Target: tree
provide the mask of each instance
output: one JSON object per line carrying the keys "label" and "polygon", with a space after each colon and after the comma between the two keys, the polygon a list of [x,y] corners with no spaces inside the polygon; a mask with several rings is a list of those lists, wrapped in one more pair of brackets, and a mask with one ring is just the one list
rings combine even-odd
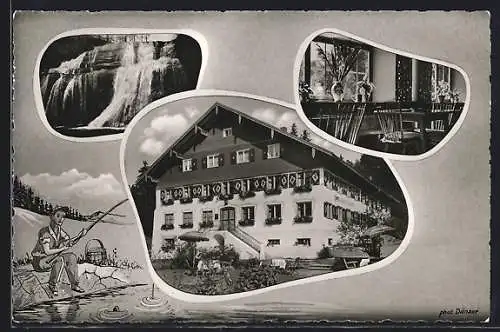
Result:
{"label": "tree", "polygon": [[298,136],[298,131],[296,123],[293,123],[290,130],[290,134],[292,134],[294,136]]}
{"label": "tree", "polygon": [[306,141],[310,142],[311,140],[310,136],[308,131],[304,129],[302,133],[301,138]]}
{"label": "tree", "polygon": [[142,166],[138,170],[138,174],[136,182],[130,187],[131,193],[135,204],[143,227],[144,233],[146,237],[152,237],[153,228],[152,230],[154,216],[155,204],[156,203],[155,194],[156,185],[146,176],[145,176],[150,167],[147,161],[143,161]]}

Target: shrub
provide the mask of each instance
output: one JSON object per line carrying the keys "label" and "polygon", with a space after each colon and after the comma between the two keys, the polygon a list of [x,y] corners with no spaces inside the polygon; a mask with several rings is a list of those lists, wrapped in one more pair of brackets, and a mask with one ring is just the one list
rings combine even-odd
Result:
{"label": "shrub", "polygon": [[209,249],[200,249],[200,258],[208,260],[218,260],[226,262],[230,262],[234,265],[239,263],[239,254],[233,247],[225,246],[223,247],[217,247]]}
{"label": "shrub", "polygon": [[254,266],[252,267],[242,268],[239,276],[235,286],[235,291],[239,292],[243,292],[258,289],[275,285],[279,282],[279,276],[280,272],[275,267],[267,266]]}
{"label": "shrub", "polygon": [[317,258],[319,259],[330,258],[330,251],[328,247],[323,247],[317,254]]}
{"label": "shrub", "polygon": [[172,268],[187,269],[191,269],[193,266],[193,258],[195,246],[190,243],[183,243],[185,244],[180,244],[176,246],[175,251],[172,258],[171,263]]}

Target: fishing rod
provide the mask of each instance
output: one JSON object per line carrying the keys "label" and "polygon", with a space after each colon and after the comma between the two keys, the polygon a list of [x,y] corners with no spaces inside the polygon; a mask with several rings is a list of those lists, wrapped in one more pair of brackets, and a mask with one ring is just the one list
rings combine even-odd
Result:
{"label": "fishing rod", "polygon": [[[107,215],[112,211],[127,201],[128,201],[128,198],[123,200],[116,204],[100,216],[89,226],[84,230],[86,230],[86,234],[98,223]],[[80,240],[83,238],[83,231],[79,231],[81,232],[74,238],[69,240],[70,244],[68,248],[58,253],[54,256],[51,259],[47,260],[47,264],[49,264],[58,257],[64,252],[68,249],[75,245]]]}

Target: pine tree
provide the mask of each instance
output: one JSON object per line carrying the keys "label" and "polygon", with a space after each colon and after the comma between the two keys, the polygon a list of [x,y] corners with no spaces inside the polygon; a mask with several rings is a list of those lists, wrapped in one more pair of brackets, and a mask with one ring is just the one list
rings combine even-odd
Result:
{"label": "pine tree", "polygon": [[293,123],[290,130],[290,134],[295,135],[293,136],[298,136],[298,132],[296,123]]}

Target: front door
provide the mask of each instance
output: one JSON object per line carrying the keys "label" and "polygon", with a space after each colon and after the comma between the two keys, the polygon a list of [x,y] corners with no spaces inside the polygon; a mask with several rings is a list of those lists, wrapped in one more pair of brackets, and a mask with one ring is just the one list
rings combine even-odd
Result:
{"label": "front door", "polygon": [[220,216],[221,230],[230,230],[235,228],[235,208],[231,207],[225,207],[220,210]]}

